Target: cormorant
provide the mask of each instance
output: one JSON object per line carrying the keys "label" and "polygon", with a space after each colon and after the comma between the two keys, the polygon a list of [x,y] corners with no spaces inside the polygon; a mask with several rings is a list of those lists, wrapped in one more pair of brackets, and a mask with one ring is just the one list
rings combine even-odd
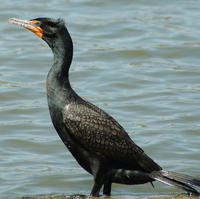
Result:
{"label": "cormorant", "polygon": [[107,195],[111,195],[111,186],[112,182],[126,184],[141,184],[149,182],[151,183],[156,180],[182,189],[190,193],[196,194],[200,193],[191,186],[200,186],[200,178],[196,178],[186,175],[165,171],[149,157],[145,154],[143,150],[132,141],[127,133],[121,125],[112,117],[96,106],[82,99],[71,87],[69,80],[69,69],[71,64],[73,53],[73,44],[69,33],[62,19],[40,18],[29,20],[22,20],[11,18],[10,23],[20,25],[31,31],[44,40],[48,44],[52,51],[54,56],[54,63],[49,72],[47,78],[47,94],[49,110],[53,124],[58,134],[68,149],[80,165],[87,171],[94,176],[94,184],[91,193],[92,196],[98,196],[102,186],[104,186],[103,193]]}

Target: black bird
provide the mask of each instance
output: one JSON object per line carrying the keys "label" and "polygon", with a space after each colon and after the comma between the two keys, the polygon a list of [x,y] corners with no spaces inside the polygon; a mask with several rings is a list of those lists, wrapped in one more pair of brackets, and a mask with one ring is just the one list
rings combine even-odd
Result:
{"label": "black bird", "polygon": [[175,186],[193,194],[198,194],[198,191],[191,186],[200,186],[200,178],[194,178],[190,176],[162,170],[162,168],[149,157],[145,154],[143,150],[132,141],[127,133],[124,129],[118,122],[105,112],[96,106],[82,99],[71,87],[69,80],[69,69],[72,61],[73,51],[73,44],[69,33],[62,19],[40,18],[29,20],[22,20],[11,18],[10,23],[21,25],[34,33],[45,41],[52,50],[54,57],[54,63],[47,76],[47,94],[49,110],[53,124],[58,134],[66,146],[80,165],[87,171],[94,176],[94,184],[91,193],[92,196],[98,196],[102,186],[104,186],[103,193],[107,195],[111,194],[111,183],[134,184],[141,184],[149,182],[151,183],[156,180],[169,185]]}

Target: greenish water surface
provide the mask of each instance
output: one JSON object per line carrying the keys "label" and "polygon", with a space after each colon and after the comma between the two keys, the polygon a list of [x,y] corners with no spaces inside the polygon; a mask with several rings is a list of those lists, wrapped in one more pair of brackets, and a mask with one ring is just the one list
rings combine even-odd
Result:
{"label": "greenish water surface", "polygon": [[[29,195],[47,194],[54,193],[63,194],[89,194],[93,183],[92,177],[79,166],[60,140],[52,125],[49,115],[46,98],[45,82],[46,76],[52,64],[52,53],[48,46],[40,39],[27,30],[8,24],[8,19],[12,17],[27,19],[42,17],[64,18],[74,42],[74,56],[73,63],[70,73],[70,78],[73,88],[84,98],[97,105],[113,116],[126,129],[133,140],[150,156],[165,169],[200,177],[200,77],[200,1],[177,0],[173,1],[137,0],[101,0],[39,0],[32,1],[22,0],[16,1],[6,0],[1,2],[0,9],[0,21],[1,25],[0,34],[0,198],[9,199]],[[154,190],[150,184],[135,186],[113,185],[112,192],[114,196],[126,195],[133,196],[148,196],[181,192],[180,190],[156,182]]]}

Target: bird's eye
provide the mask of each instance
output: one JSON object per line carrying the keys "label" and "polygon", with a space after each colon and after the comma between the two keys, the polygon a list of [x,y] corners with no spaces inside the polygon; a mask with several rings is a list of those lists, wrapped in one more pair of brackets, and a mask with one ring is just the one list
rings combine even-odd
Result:
{"label": "bird's eye", "polygon": [[40,26],[42,24],[40,22],[36,22],[35,24],[36,26]]}

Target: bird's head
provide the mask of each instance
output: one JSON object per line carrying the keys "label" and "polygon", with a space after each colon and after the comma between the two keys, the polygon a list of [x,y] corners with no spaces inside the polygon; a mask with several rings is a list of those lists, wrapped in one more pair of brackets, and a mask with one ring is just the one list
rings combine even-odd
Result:
{"label": "bird's head", "polygon": [[58,36],[61,31],[62,33],[62,29],[66,30],[64,21],[61,19],[43,18],[39,18],[28,20],[24,20],[13,18],[12,18],[8,20],[10,23],[22,26],[27,29],[31,31],[48,43],[51,47],[51,43],[52,44],[54,39]]}

